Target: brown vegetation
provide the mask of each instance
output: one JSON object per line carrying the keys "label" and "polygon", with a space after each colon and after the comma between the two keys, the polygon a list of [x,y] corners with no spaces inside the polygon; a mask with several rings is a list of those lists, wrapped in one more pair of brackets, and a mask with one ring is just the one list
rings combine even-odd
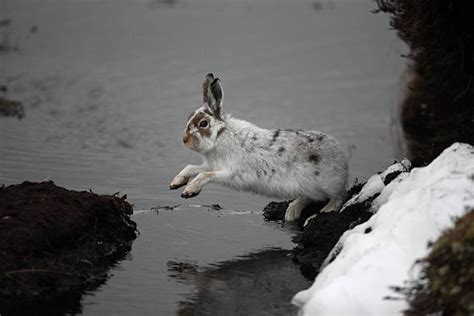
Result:
{"label": "brown vegetation", "polygon": [[454,227],[443,234],[433,246],[430,254],[424,259],[417,262],[423,266],[421,279],[415,282],[408,290],[404,289],[408,297],[410,308],[405,314],[410,315],[474,315],[474,266],[473,262],[474,254],[474,209],[470,213],[459,219]]}

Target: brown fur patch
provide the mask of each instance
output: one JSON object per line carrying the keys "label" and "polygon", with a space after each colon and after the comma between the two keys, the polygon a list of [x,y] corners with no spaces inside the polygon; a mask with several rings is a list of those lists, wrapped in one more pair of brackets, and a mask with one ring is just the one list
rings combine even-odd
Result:
{"label": "brown fur patch", "polygon": [[282,130],[278,129],[276,130],[275,130],[270,143],[269,146],[272,146],[276,141],[280,134],[280,131]]}
{"label": "brown fur patch", "polygon": [[[211,133],[210,125],[210,121],[208,117],[209,116],[204,113],[200,112],[196,114],[192,120],[190,125],[196,127],[201,135],[204,137],[210,137]],[[205,118],[207,119],[209,124],[208,125],[206,128],[203,128],[199,127],[199,124],[202,119],[206,119]]]}

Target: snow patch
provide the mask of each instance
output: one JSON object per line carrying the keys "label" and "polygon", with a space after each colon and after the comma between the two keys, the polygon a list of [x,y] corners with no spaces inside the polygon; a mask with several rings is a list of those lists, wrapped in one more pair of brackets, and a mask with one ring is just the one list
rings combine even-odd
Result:
{"label": "snow patch", "polygon": [[[423,168],[415,168],[409,174],[403,170],[409,170],[409,165],[402,163],[397,167],[393,165],[381,174],[371,177],[356,199],[369,198],[379,193],[372,206],[378,212],[366,222],[344,233],[332,253],[333,261],[326,266],[309,289],[299,292],[293,299],[292,303],[300,307],[299,315],[333,315],[340,314],[363,315],[398,315],[409,306],[404,300],[388,300],[384,297],[395,296],[390,286],[401,286],[408,278],[416,278],[420,269],[414,264],[416,260],[429,254],[428,242],[436,240],[442,232],[452,226],[455,218],[461,216],[474,207],[474,149],[471,145],[456,143],[447,149],[429,165]],[[394,168],[399,168],[400,174],[385,187],[384,176],[393,173]]]}

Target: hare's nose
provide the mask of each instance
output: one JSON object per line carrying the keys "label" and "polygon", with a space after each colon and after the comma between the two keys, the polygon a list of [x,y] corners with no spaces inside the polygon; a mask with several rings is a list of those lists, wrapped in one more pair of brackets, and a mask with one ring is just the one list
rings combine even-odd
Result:
{"label": "hare's nose", "polygon": [[185,143],[186,144],[189,140],[190,136],[186,133],[185,135],[184,133],[183,139],[183,143]]}

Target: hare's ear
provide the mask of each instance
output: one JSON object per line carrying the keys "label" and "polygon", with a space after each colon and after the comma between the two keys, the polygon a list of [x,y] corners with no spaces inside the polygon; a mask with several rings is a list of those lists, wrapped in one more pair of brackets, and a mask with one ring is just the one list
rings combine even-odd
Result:
{"label": "hare's ear", "polygon": [[214,75],[212,73],[208,73],[210,74],[207,74],[205,80],[204,80],[202,85],[203,93],[203,103],[208,106],[210,105],[212,98],[212,96],[210,90],[211,83],[212,83],[214,79]]}
{"label": "hare's ear", "polygon": [[223,110],[222,105],[224,96],[222,86],[221,86],[219,78],[215,78],[212,82],[210,86],[211,97],[212,95],[211,101],[209,105],[212,111],[217,118],[222,118]]}

